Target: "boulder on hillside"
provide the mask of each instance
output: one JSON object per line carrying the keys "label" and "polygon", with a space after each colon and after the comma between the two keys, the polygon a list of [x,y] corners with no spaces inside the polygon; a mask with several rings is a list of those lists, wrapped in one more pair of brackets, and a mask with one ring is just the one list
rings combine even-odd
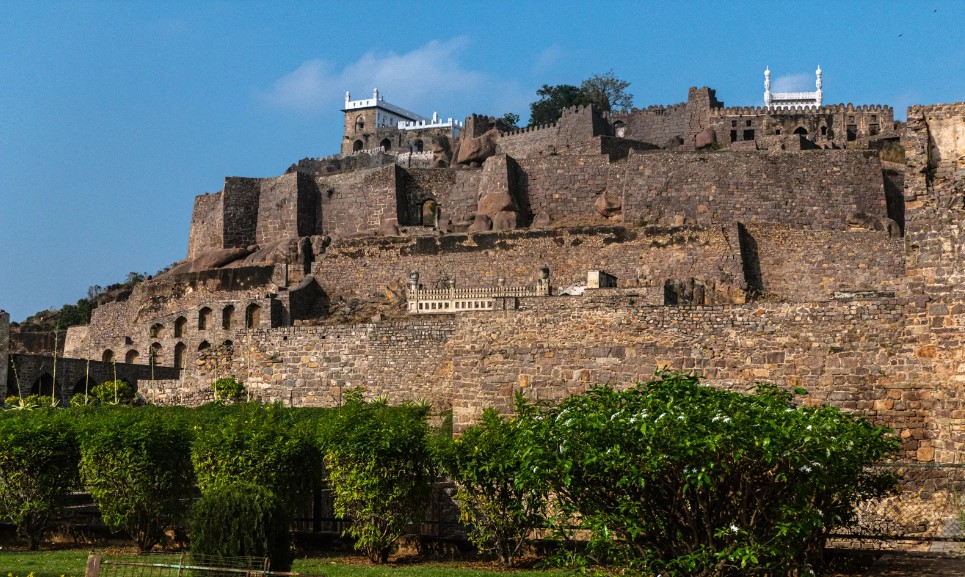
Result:
{"label": "boulder on hillside", "polygon": [[473,138],[469,137],[461,137],[460,139],[456,161],[460,164],[482,163],[486,159],[494,155],[496,151],[496,145],[499,137],[499,133],[497,129],[492,129],[477,137]]}
{"label": "boulder on hillside", "polygon": [[492,229],[496,231],[504,231],[516,229],[518,216],[516,211],[502,211],[495,214],[492,218]]}
{"label": "boulder on hillside", "polygon": [[608,192],[610,191],[603,191],[594,203],[594,207],[599,214],[609,219],[622,213],[622,201],[623,200]]}
{"label": "boulder on hillside", "polygon": [[532,226],[536,228],[546,228],[552,225],[552,219],[548,212],[542,211],[533,218]]}
{"label": "boulder on hillside", "polygon": [[695,146],[698,150],[715,144],[717,141],[716,133],[713,127],[707,127],[695,136]]}
{"label": "boulder on hillside", "polygon": [[478,214],[473,221],[468,230],[469,233],[486,232],[492,230],[493,226],[493,221],[486,215],[482,214]]}

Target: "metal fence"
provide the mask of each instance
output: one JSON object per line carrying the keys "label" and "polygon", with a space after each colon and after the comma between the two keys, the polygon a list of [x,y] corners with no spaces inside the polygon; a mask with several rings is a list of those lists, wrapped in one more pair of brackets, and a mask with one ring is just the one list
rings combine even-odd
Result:
{"label": "metal fence", "polygon": [[855,525],[842,528],[832,535],[836,539],[863,547],[882,548],[895,548],[903,543],[919,544],[920,548],[932,551],[965,551],[965,464],[895,463],[878,465],[875,470],[891,472],[899,477],[899,489],[896,494],[877,501],[865,503],[859,509]]}

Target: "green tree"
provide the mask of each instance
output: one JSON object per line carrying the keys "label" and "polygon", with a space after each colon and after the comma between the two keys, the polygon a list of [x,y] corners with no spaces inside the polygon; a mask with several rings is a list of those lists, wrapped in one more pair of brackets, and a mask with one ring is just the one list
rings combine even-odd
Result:
{"label": "green tree", "polygon": [[337,515],[351,518],[352,522],[346,532],[355,538],[355,546],[374,563],[381,564],[387,561],[397,539],[403,535],[407,526],[420,520],[425,513],[435,475],[431,450],[426,407],[408,406],[390,407],[382,403],[364,403],[358,395],[349,395],[348,400],[330,423],[320,431],[320,444],[323,449],[331,488],[334,494],[334,508]]}
{"label": "green tree", "polygon": [[633,95],[626,90],[631,86],[629,82],[617,78],[612,70],[605,73],[592,76],[581,83],[580,89],[585,103],[594,104],[602,111],[619,111],[624,112],[630,110],[633,106]]}
{"label": "green tree", "polygon": [[69,492],[78,485],[78,469],[79,451],[75,433],[64,412],[47,410],[5,412],[0,418],[0,517],[16,525],[19,534],[26,538],[31,550],[36,550],[51,519],[60,509]]}
{"label": "green tree", "polygon": [[290,411],[279,405],[262,405],[250,403],[231,406],[221,419],[208,422],[195,438],[192,448],[192,459],[199,487],[203,493],[242,479],[276,492],[292,510],[301,505],[311,496],[311,491],[321,477],[321,457],[304,424],[299,426],[293,421]]}
{"label": "green tree", "polygon": [[208,558],[259,557],[269,557],[273,571],[290,571],[292,562],[291,535],[289,531],[290,517],[281,499],[266,487],[244,481],[236,481],[214,488],[203,495],[193,508],[192,515],[190,548],[193,557],[200,563]]}
{"label": "green tree", "polygon": [[100,404],[107,405],[114,405],[131,404],[137,395],[136,389],[124,380],[119,380],[106,381],[90,389],[89,396],[94,397]]}
{"label": "green tree", "polygon": [[531,117],[529,125],[534,126],[553,123],[557,121],[562,115],[563,110],[575,105],[587,104],[585,95],[579,87],[566,84],[552,86],[544,84],[536,93],[539,99],[530,104]]}
{"label": "green tree", "polygon": [[446,473],[459,484],[456,496],[462,519],[469,527],[469,540],[482,551],[495,551],[505,566],[512,566],[531,530],[545,523],[545,512],[548,488],[543,478],[519,475],[525,465],[524,457],[531,442],[531,428],[521,427],[518,419],[504,420],[494,408],[485,409],[481,422],[465,430],[460,438],[448,444],[443,460]]}
{"label": "green tree", "polygon": [[496,119],[496,124],[498,129],[503,132],[515,130],[519,128],[518,124],[520,119],[519,115],[511,112],[507,112],[502,116]]}
{"label": "green tree", "polygon": [[701,386],[695,377],[666,373],[654,381],[620,392],[604,386],[570,398],[553,409],[524,411],[522,418],[538,440],[528,447],[527,466],[522,469],[548,481],[565,515],[576,516],[592,536],[587,549],[571,558],[576,563],[602,559],[663,575],[781,574],[808,569],[819,562],[827,532],[852,520],[857,503],[881,496],[894,486],[894,477],[868,472],[868,466],[893,455],[899,445],[889,431],[830,407],[797,407],[788,393],[763,385],[753,394],[743,394]]}
{"label": "green tree", "polygon": [[172,419],[170,412],[153,407],[135,409],[123,408],[100,411],[88,421],[82,435],[80,469],[81,478],[99,508],[105,524],[113,530],[124,530],[129,534],[141,552],[148,552],[163,539],[164,531],[185,518],[194,483],[194,476],[188,448],[191,441],[190,432],[179,419]]}

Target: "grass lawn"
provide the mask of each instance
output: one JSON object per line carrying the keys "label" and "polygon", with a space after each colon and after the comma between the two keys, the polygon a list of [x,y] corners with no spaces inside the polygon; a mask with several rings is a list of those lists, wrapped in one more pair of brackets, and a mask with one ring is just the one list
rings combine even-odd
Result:
{"label": "grass lawn", "polygon": [[[498,563],[473,561],[417,562],[408,557],[381,567],[370,565],[363,557],[340,555],[300,558],[295,561],[292,571],[336,577],[504,577],[508,575],[521,575],[527,577],[560,577],[565,572],[528,570],[502,571]],[[83,577],[89,550],[83,549],[62,549],[33,552],[4,548],[0,552],[0,577],[7,577],[9,573],[16,577],[25,577],[32,572],[35,577]],[[106,549],[98,548],[97,552],[105,556],[132,558],[132,550],[114,548]]]}

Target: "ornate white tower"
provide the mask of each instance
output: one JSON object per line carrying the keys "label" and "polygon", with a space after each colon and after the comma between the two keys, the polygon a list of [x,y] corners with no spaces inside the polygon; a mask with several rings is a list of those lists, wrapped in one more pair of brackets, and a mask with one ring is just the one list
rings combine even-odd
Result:
{"label": "ornate white tower", "polygon": [[765,107],[770,107],[771,101],[771,95],[770,88],[771,88],[769,67],[766,67],[764,74],[765,78],[764,87],[765,88],[764,97]]}

